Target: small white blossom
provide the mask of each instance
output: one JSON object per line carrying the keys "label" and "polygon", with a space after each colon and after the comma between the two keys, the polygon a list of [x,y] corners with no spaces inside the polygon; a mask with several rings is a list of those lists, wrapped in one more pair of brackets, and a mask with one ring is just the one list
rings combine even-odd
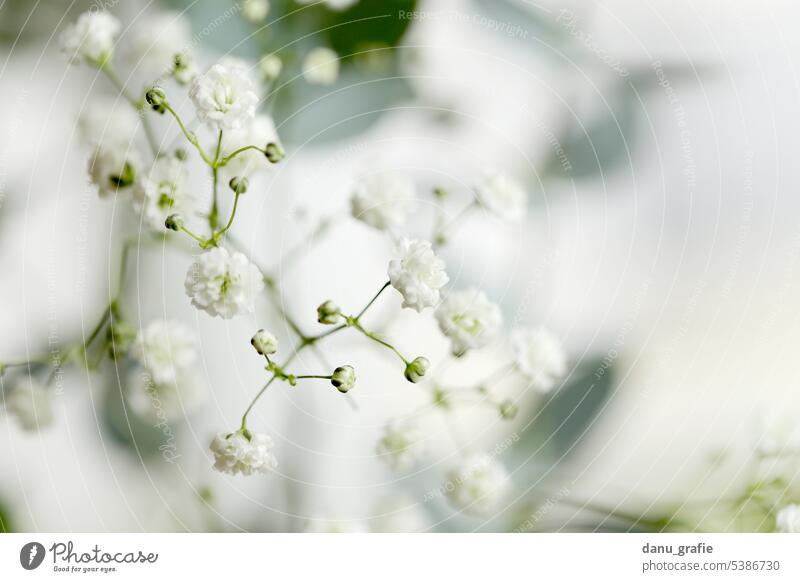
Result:
{"label": "small white blossom", "polygon": [[435,313],[440,329],[452,341],[452,350],[454,354],[460,355],[471,349],[481,348],[494,339],[502,326],[502,315],[499,307],[490,301],[483,291],[473,288],[467,290],[452,292],[440,304]]}
{"label": "small white blossom", "polygon": [[554,387],[556,383],[567,371],[567,354],[559,339],[550,331],[543,327],[515,331],[511,339],[516,361],[516,365],[520,372],[528,378],[534,387],[542,392],[548,392]]}
{"label": "small white blossom", "polygon": [[776,530],[783,533],[800,533],[800,506],[794,504],[786,506],[779,510],[776,516]]}
{"label": "small white blossom", "polygon": [[425,452],[424,442],[417,426],[410,423],[392,422],[385,427],[384,433],[377,445],[376,452],[394,470],[405,470],[411,468]]}
{"label": "small white blossom", "polygon": [[272,452],[274,445],[272,438],[265,434],[252,434],[249,440],[241,431],[232,434],[218,433],[211,443],[210,448],[215,457],[214,470],[233,475],[241,474],[249,476],[250,475],[269,472],[277,467],[277,460]]}
{"label": "small white blossom", "polygon": [[283,66],[282,60],[276,54],[268,54],[261,58],[259,62],[259,69],[264,79],[269,82],[274,81],[281,73]]}
{"label": "small white blossom", "polygon": [[255,114],[255,110],[258,100],[254,85],[244,69],[238,66],[232,66],[219,63],[211,67],[208,72],[195,78],[190,91],[190,96],[196,109],[198,118],[202,120],[210,127],[222,130],[239,129],[252,120]]}
{"label": "small white blossom", "polygon": [[182,372],[189,370],[195,363],[197,359],[197,340],[195,335],[187,326],[175,321],[154,320],[146,327],[140,331],[130,348],[130,355],[147,370],[155,384],[164,384],[175,383]]}
{"label": "small white blossom", "polygon": [[399,241],[398,248],[399,257],[391,260],[388,269],[388,273],[391,284],[404,298],[402,306],[421,312],[424,308],[436,305],[440,299],[440,290],[449,280],[445,270],[445,262],[435,254],[430,242],[403,238]]}
{"label": "small white blossom", "polygon": [[317,4],[317,3],[326,5],[329,9],[340,11],[344,10],[352,6],[358,2],[358,0],[320,0],[297,0],[301,4]]}
{"label": "small white blossom", "polygon": [[101,197],[106,197],[115,194],[121,190],[129,190],[136,182],[140,166],[141,167],[139,154],[130,144],[110,143],[105,143],[96,148],[90,159],[88,168],[90,179],[98,188],[98,192]]}
{"label": "small white blossom", "polygon": [[207,395],[206,388],[199,376],[194,370],[185,369],[179,371],[174,380],[159,383],[155,383],[150,373],[138,368],[132,371],[129,377],[127,399],[132,411],[146,421],[155,422],[180,418],[193,412],[205,399]]}
{"label": "small white blossom", "polygon": [[242,16],[249,21],[257,24],[263,22],[267,17],[270,7],[268,0],[244,0],[241,8]]}
{"label": "small white blossom", "polygon": [[448,481],[446,485],[447,495],[454,506],[472,515],[484,517],[492,517],[499,508],[503,499],[509,492],[511,488],[510,476],[502,464],[487,454],[474,454],[467,458],[458,466],[450,470],[447,474]]}
{"label": "small white blossom", "polygon": [[522,185],[506,173],[497,171],[488,174],[475,190],[478,201],[483,207],[503,219],[512,222],[520,222],[524,217],[527,206],[527,194]]}
{"label": "small white blossom", "polygon": [[103,146],[125,148],[133,142],[139,121],[137,115],[127,102],[121,99],[103,98],[93,98],[81,112],[78,121],[78,132],[82,142],[93,149]]}
{"label": "small white blossom", "polygon": [[84,61],[99,66],[105,64],[112,56],[117,35],[121,27],[120,22],[108,12],[104,11],[91,10],[82,14],[75,23],[66,28],[60,36],[60,45],[62,54],[74,64]]}
{"label": "small white blossom", "polygon": [[763,457],[774,457],[796,455],[800,455],[800,428],[795,417],[790,414],[783,414],[778,411],[761,411],[757,417],[756,428],[754,436],[755,451]]}
{"label": "small white blossom", "polygon": [[47,427],[53,423],[53,392],[30,376],[23,376],[15,384],[6,397],[5,405],[7,412],[15,416],[21,428],[27,431],[32,431]]}
{"label": "small white blossom", "polygon": [[[253,121],[240,129],[223,133],[222,158],[243,147],[254,145],[262,149],[269,143],[280,143],[273,119],[269,115],[264,114],[255,116]],[[261,151],[250,149],[238,154],[223,167],[223,171],[230,176],[248,177],[260,172],[269,171],[273,165]]]}
{"label": "small white blossom", "polygon": [[383,230],[399,228],[405,222],[409,213],[413,208],[413,200],[415,196],[415,187],[413,182],[405,176],[388,170],[382,170],[361,176],[354,185],[351,201],[351,210],[353,217],[377,229]]}
{"label": "small white blossom", "polygon": [[308,83],[322,85],[330,85],[336,82],[339,71],[339,57],[337,53],[330,48],[322,47],[318,47],[311,50],[307,55],[302,64],[302,74]]}
{"label": "small white blossom", "polygon": [[[173,71],[176,54],[186,55],[185,51],[191,44],[191,25],[185,16],[177,12],[168,11],[149,15],[137,21],[130,33],[124,35],[127,41],[127,49],[124,56],[129,67],[138,78],[142,78],[149,84],[160,78],[165,77]],[[192,63],[187,54],[184,58],[187,64]]]}
{"label": "small white blossom", "polygon": [[149,173],[134,191],[133,203],[135,208],[142,216],[144,223],[154,230],[160,232],[165,229],[165,221],[168,216],[177,213],[189,216],[192,212],[193,201],[188,192],[186,186],[187,177],[185,166],[180,160],[174,157],[163,157],[156,159]]}
{"label": "small white blossom", "polygon": [[246,256],[239,252],[229,253],[225,248],[215,247],[200,254],[188,271],[185,283],[185,289],[194,306],[212,315],[228,319],[242,313],[254,311],[255,298],[264,286],[262,274],[256,266],[250,262]]}

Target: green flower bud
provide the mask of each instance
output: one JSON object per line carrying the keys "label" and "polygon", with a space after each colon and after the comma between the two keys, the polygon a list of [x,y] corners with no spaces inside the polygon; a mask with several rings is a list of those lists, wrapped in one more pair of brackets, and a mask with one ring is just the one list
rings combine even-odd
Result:
{"label": "green flower bud", "polygon": [[269,142],[266,146],[265,151],[265,155],[271,163],[277,163],[282,160],[285,155],[284,150],[280,144],[275,142]]}
{"label": "green flower bud", "polygon": [[178,160],[182,161],[186,160],[188,155],[185,149],[183,148],[177,148],[175,151],[175,156]]}
{"label": "green flower bud", "polygon": [[329,325],[333,325],[339,322],[342,316],[339,306],[329,300],[323,303],[317,308],[318,320],[319,323]]}
{"label": "green flower bud", "polygon": [[346,393],[354,386],[356,378],[354,368],[346,364],[345,366],[337,367],[334,371],[331,378],[331,384],[335,387],[342,393]]}
{"label": "green flower bud", "polygon": [[233,177],[229,183],[230,188],[237,194],[243,194],[247,191],[249,184],[249,180],[245,177]]}
{"label": "green flower bud", "polygon": [[135,170],[131,164],[125,161],[122,171],[119,175],[113,175],[109,176],[109,180],[112,186],[118,188],[126,188],[134,184],[136,175]]}
{"label": "green flower bud", "polygon": [[518,406],[512,401],[507,399],[500,403],[499,410],[501,417],[508,420],[513,419],[517,415],[518,411]]}
{"label": "green flower bud", "polygon": [[166,102],[166,94],[164,90],[160,87],[154,86],[146,92],[145,96],[147,103],[151,105],[154,109],[158,110],[163,107]]}
{"label": "green flower bud", "polygon": [[165,227],[170,230],[177,231],[184,225],[184,222],[182,216],[178,214],[172,214],[167,217],[165,221]]}
{"label": "green flower bud", "polygon": [[435,187],[433,190],[433,194],[437,199],[442,200],[447,197],[448,193],[444,188],[439,187]]}
{"label": "green flower bud", "polygon": [[416,383],[422,379],[430,366],[430,362],[427,358],[420,356],[415,359],[407,365],[404,373],[405,377],[409,382]]}
{"label": "green flower bud", "polygon": [[262,329],[257,331],[255,335],[251,338],[251,343],[257,352],[262,355],[270,355],[276,353],[278,348],[278,339],[271,333]]}
{"label": "green flower bud", "polygon": [[136,330],[123,320],[116,320],[108,327],[106,334],[108,355],[112,360],[116,360],[124,354],[136,337]]}

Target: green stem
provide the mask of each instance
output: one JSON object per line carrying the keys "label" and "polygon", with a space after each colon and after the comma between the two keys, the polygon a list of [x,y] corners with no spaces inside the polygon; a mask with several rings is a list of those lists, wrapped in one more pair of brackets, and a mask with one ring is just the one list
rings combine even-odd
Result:
{"label": "green stem", "polygon": [[232,225],[237,209],[239,199],[241,194],[237,192],[235,196],[233,207],[228,221],[225,227],[218,232],[213,235],[213,238],[216,239],[225,234],[229,230]]}
{"label": "green stem", "polygon": [[368,338],[386,347],[395,353],[403,362],[407,367],[410,362],[391,344],[375,335],[375,334],[368,331],[363,328],[357,318],[349,318],[348,321],[351,327],[355,328]]}
{"label": "green stem", "polygon": [[198,242],[202,246],[206,245],[209,242],[205,238],[201,237],[182,225],[178,228],[182,231]]}
{"label": "green stem", "polygon": [[296,379],[324,379],[329,380],[333,377],[330,375],[297,375],[293,377]]}
{"label": "green stem", "polygon": [[359,320],[378,298],[383,292],[386,289],[390,286],[391,282],[387,281],[367,304],[358,314],[354,319]]}
{"label": "green stem", "polygon": [[187,140],[195,147],[200,154],[202,158],[208,165],[213,167],[214,161],[210,159],[200,144],[196,135],[188,130],[175,110],[165,101],[163,104],[164,108],[173,116]]}
{"label": "green stem", "polygon": [[231,160],[241,153],[248,150],[255,149],[265,155],[265,150],[257,146],[253,145],[249,145],[238,149],[233,152],[229,155],[224,157],[217,162],[216,163],[217,167],[224,167]]}
{"label": "green stem", "polygon": [[147,142],[154,156],[159,157],[160,153],[155,135],[149,119],[145,116],[146,103],[141,99],[137,99],[127,91],[110,63],[104,63],[100,68],[106,75],[107,77],[123,96],[135,109],[141,113],[142,124]]}

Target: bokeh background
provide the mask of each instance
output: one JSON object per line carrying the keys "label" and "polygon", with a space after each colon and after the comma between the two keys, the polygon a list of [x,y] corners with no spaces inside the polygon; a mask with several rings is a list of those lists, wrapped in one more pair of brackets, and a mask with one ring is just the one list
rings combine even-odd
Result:
{"label": "bokeh background", "polygon": [[[474,531],[667,529],[676,510],[698,529],[770,529],[769,516],[733,514],[722,501],[736,496],[752,482],[759,414],[797,416],[800,283],[798,74],[797,3],[682,1],[363,0],[344,11],[274,0],[265,25],[246,23],[227,2],[204,0],[124,1],[109,7],[123,22],[122,38],[141,33],[150,16],[170,9],[190,20],[202,63],[230,54],[251,60],[280,49],[290,70],[263,108],[271,112],[289,156],[248,198],[236,232],[259,259],[279,271],[287,311],[313,325],[316,305],[330,297],[348,306],[362,305],[384,279],[392,242],[346,215],[352,179],[364,168],[386,163],[415,177],[422,207],[411,232],[430,231],[430,189],[443,185],[453,194],[444,211],[455,216],[484,167],[503,166],[522,178],[530,195],[529,215],[516,227],[476,212],[462,224],[443,253],[453,282],[481,287],[503,307],[507,328],[543,322],[562,336],[570,352],[570,372],[558,394],[545,400],[510,380],[496,390],[521,398],[521,413],[511,423],[484,409],[421,416],[431,454],[409,474],[394,475],[374,455],[382,424],[425,407],[426,394],[407,385],[390,358],[350,335],[325,344],[325,355],[331,362],[352,361],[360,373],[351,403],[318,386],[273,390],[258,405],[250,422],[274,435],[280,466],[276,475],[232,479],[211,471],[208,443],[215,432],[233,426],[266,374],[247,342],[256,326],[271,326],[287,342],[291,333],[265,301],[251,319],[213,320],[190,307],[182,289],[187,259],[166,249],[136,254],[124,297],[140,321],[169,315],[197,328],[202,344],[202,376],[211,394],[207,404],[174,426],[180,462],[167,464],[158,450],[165,435],[130,413],[124,402],[125,364],[104,366],[97,374],[70,368],[58,388],[55,425],[35,434],[21,431],[11,418],[0,417],[0,515],[7,531],[304,531],[323,518],[342,528],[380,531]],[[60,57],[55,39],[61,29],[91,5],[87,2],[4,0],[0,13],[0,358],[18,359],[88,334],[115,279],[121,241],[139,231],[123,204],[99,199],[86,181],[86,152],[76,138],[76,118],[99,97],[115,98],[113,87],[87,67],[71,67]],[[426,498],[441,485],[443,472],[465,449],[494,450],[512,474],[514,491],[491,519],[463,516],[442,498]],[[394,300],[378,304],[375,316],[398,343],[445,363],[448,347],[431,319],[400,312]],[[312,87],[296,74],[303,52],[316,45],[332,46],[343,58],[340,78],[333,87]],[[450,383],[466,382],[494,370],[508,351],[499,343],[477,358],[442,364],[436,371]],[[300,244],[302,260],[281,265],[280,256]],[[332,226],[317,237],[307,235],[328,218]],[[791,482],[796,463],[782,469]],[[319,366],[310,355],[299,362]]]}

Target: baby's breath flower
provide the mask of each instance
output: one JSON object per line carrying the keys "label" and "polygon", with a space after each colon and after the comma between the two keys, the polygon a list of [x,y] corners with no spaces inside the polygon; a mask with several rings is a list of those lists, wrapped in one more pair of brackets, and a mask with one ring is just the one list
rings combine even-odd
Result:
{"label": "baby's breath flower", "polygon": [[516,365],[520,372],[528,378],[534,387],[542,392],[548,392],[554,387],[556,382],[567,372],[567,355],[559,339],[550,331],[543,327],[515,331],[511,339],[516,358]]}
{"label": "baby's breath flower", "polygon": [[487,174],[483,181],[476,187],[476,194],[478,202],[485,208],[503,219],[512,222],[518,222],[523,219],[527,205],[527,194],[523,187],[513,178],[505,173],[496,171]]}
{"label": "baby's breath flower", "polygon": [[134,191],[133,201],[135,210],[140,213],[145,224],[155,231],[162,231],[169,216],[178,213],[185,215],[191,215],[194,201],[190,195],[186,186],[187,178],[185,166],[177,157],[162,157],[156,159],[149,173],[138,187]]}
{"label": "baby's breath flower", "polygon": [[446,489],[449,498],[453,505],[467,513],[483,517],[491,517],[498,508],[504,497],[509,493],[511,486],[510,476],[502,464],[487,454],[474,454],[467,458],[458,466],[450,470],[447,474],[448,483]]}
{"label": "baby's breath flower", "polygon": [[388,463],[393,470],[405,470],[411,468],[425,452],[424,442],[417,426],[412,423],[388,423],[384,430],[384,434],[378,442],[376,451],[379,456]]}
{"label": "baby's breath flower", "polygon": [[800,454],[800,428],[794,416],[776,411],[760,411],[757,417],[754,438],[755,450],[761,457],[776,457],[796,455]]}
{"label": "baby's breath flower", "polygon": [[402,226],[413,207],[413,201],[415,194],[415,188],[413,182],[403,175],[387,170],[382,170],[377,172],[363,175],[355,183],[351,200],[351,210],[353,217],[379,230],[394,229]]}
{"label": "baby's breath flower", "polygon": [[[261,114],[256,116],[252,122],[247,124],[240,129],[226,132],[223,135],[222,157],[228,156],[238,149],[253,145],[263,149],[270,142],[278,143],[279,139],[273,120],[269,115]],[[230,176],[251,176],[257,173],[270,170],[272,165],[262,152],[254,149],[249,149],[238,154],[223,167],[224,172]]]}
{"label": "baby's breath flower", "polygon": [[133,73],[138,78],[149,83],[169,75],[174,69],[175,55],[182,52],[192,44],[191,33],[191,25],[187,17],[175,11],[165,11],[151,14],[136,20],[132,28],[125,33],[126,47],[124,54],[125,64]]}
{"label": "baby's breath flower", "polygon": [[184,51],[175,54],[173,60],[172,77],[181,85],[187,85],[194,80],[198,73],[197,66],[194,59],[189,53]]}
{"label": "baby's breath flower", "polygon": [[89,173],[91,181],[98,187],[98,192],[101,197],[105,197],[115,194],[121,190],[128,189],[135,184],[140,163],[139,155],[137,151],[123,144],[113,143],[99,146],[89,160]]}
{"label": "baby's breath flower", "polygon": [[342,393],[346,393],[354,386],[356,379],[355,371],[353,367],[349,365],[345,365],[336,368],[333,373],[331,379],[331,384],[335,387]]}
{"label": "baby's breath flower", "polygon": [[195,335],[187,326],[175,321],[154,320],[138,334],[130,349],[131,356],[148,371],[155,384],[163,384],[174,383],[180,374],[190,369],[194,364],[197,358],[197,340]]}
{"label": "baby's breath flower", "polygon": [[27,431],[32,431],[49,426],[53,421],[53,412],[52,408],[53,392],[41,384],[31,376],[23,376],[16,382],[6,398],[5,405],[8,412],[16,417],[21,428]]}
{"label": "baby's breath flower", "polygon": [[106,97],[101,98],[93,98],[81,112],[78,122],[79,134],[82,142],[93,149],[103,146],[120,148],[124,151],[133,142],[139,120],[135,112],[126,102]]}
{"label": "baby's breath flower", "polygon": [[257,331],[251,340],[251,344],[260,355],[271,355],[277,352],[278,346],[278,341],[274,334],[262,329]]}
{"label": "baby's breath flower", "polygon": [[399,241],[397,250],[399,257],[391,260],[388,269],[388,273],[391,284],[403,297],[402,307],[412,308],[419,312],[428,307],[436,305],[440,299],[440,289],[447,283],[449,279],[445,271],[445,262],[434,253],[430,242],[403,238]]}
{"label": "baby's breath flower", "polygon": [[209,127],[222,130],[240,129],[253,119],[258,99],[254,86],[245,69],[241,67],[218,63],[210,68],[208,72],[195,78],[189,93],[195,106],[198,118],[204,121]]}
{"label": "baby's breath flower", "polygon": [[341,320],[342,316],[340,308],[333,301],[329,300],[323,303],[317,308],[318,322],[322,324],[331,325],[337,324]]}
{"label": "baby's breath flower", "polygon": [[414,383],[418,383],[425,375],[430,366],[430,362],[427,358],[420,356],[407,364],[404,373],[405,378],[410,382]]}
{"label": "baby's breath flower", "polygon": [[776,519],[776,530],[783,533],[800,533],[800,505],[792,504],[782,508],[777,512]]}
{"label": "baby's breath flower", "polygon": [[61,52],[71,62],[75,64],[83,61],[96,66],[102,66],[110,59],[113,54],[116,37],[120,30],[121,26],[119,21],[109,13],[105,11],[90,10],[82,14],[75,23],[66,28],[61,34],[60,39]]}
{"label": "baby's breath flower", "polygon": [[255,474],[266,473],[277,468],[277,460],[271,451],[274,446],[272,438],[265,434],[251,434],[245,435],[241,430],[232,434],[218,433],[211,443],[210,448],[215,458],[214,467],[217,471],[234,475],[241,474],[249,476]]}
{"label": "baby's breath flower", "polygon": [[470,349],[476,349],[484,346],[494,339],[502,325],[502,316],[499,306],[489,301],[486,295],[483,291],[473,288],[467,290],[452,292],[445,298],[436,310],[435,315],[442,333],[451,339],[452,345],[452,350],[455,355],[461,355]]}
{"label": "baby's breath flower", "polygon": [[265,81],[271,82],[278,78],[282,70],[283,66],[282,60],[276,54],[268,54],[261,58],[259,62],[259,69]]}
{"label": "baby's breath flower", "polygon": [[266,18],[268,14],[270,6],[268,0],[244,0],[241,10],[243,17],[250,22],[257,24],[263,22]]}
{"label": "baby's breath flower", "polygon": [[246,256],[239,252],[229,253],[226,248],[215,247],[200,254],[188,271],[185,282],[185,290],[195,307],[205,311],[210,315],[228,319],[242,313],[254,311],[255,298],[264,286],[262,274],[256,266],[250,262]]}
{"label": "baby's breath flower", "polygon": [[331,85],[337,80],[339,71],[339,57],[337,53],[331,49],[326,47],[318,47],[311,50],[307,55],[303,62],[302,69],[302,74],[308,83],[321,85]]}

